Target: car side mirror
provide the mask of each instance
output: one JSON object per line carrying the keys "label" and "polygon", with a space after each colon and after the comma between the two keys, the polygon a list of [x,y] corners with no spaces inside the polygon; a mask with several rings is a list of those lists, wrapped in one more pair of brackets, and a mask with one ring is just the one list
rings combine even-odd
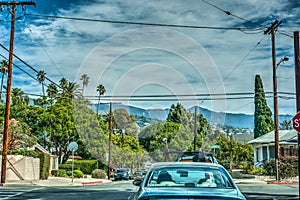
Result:
{"label": "car side mirror", "polygon": [[135,178],[133,181],[133,185],[138,186],[140,186],[143,180],[143,178]]}

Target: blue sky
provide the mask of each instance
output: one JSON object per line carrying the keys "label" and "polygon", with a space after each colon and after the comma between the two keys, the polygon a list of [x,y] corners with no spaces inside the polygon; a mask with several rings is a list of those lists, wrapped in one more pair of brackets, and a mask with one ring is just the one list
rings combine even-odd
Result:
{"label": "blue sky", "polygon": [[[180,28],[130,25],[56,19],[41,17],[25,16],[16,21],[15,53],[38,71],[43,70],[47,73],[47,77],[57,83],[63,77],[80,83],[80,76],[85,73],[90,77],[90,83],[85,90],[85,96],[92,96],[97,95],[95,87],[99,84],[104,84],[107,90],[106,95],[119,95],[123,96],[146,95],[174,95],[187,107],[198,105],[215,111],[254,114],[254,108],[253,99],[230,99],[220,96],[223,100],[183,100],[181,95],[190,94],[202,94],[249,93],[254,92],[254,79],[256,74],[261,75],[265,91],[270,93],[273,89],[272,80],[271,35],[264,35],[263,31],[277,19],[283,21],[276,34],[277,63],[283,56],[289,56],[290,60],[280,65],[277,70],[278,82],[278,92],[295,92],[294,73],[294,52],[292,35],[294,31],[300,31],[300,1],[275,0],[270,3],[266,1],[252,0],[238,1],[216,0],[207,1],[195,0],[182,1],[176,0],[152,1],[113,1],[95,0],[91,1],[73,0],[36,0],[37,7],[26,7],[26,13],[83,18],[122,21],[218,27],[239,27],[250,28],[246,31]],[[42,94],[41,85],[19,69],[13,68],[13,87],[19,87],[27,93]],[[122,103],[147,108],[166,108],[176,101],[135,101],[131,98]],[[10,22],[5,9],[1,15],[0,43],[8,47]],[[289,96],[283,95],[279,100],[279,114],[295,114],[295,100]],[[15,63],[35,77],[36,73],[15,59]],[[273,110],[273,99],[268,97],[268,104]],[[1,55],[8,56],[6,50],[0,49]],[[19,7],[18,16],[25,14]],[[232,16],[225,14],[222,10],[231,12]]]}

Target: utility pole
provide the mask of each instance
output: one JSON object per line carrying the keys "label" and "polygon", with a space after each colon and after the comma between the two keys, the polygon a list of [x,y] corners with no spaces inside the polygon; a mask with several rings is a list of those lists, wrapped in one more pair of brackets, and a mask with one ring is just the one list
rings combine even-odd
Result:
{"label": "utility pole", "polygon": [[113,130],[112,117],[113,113],[112,115],[112,102],[110,102],[110,109],[109,116],[110,114],[109,123],[109,146],[108,161],[108,171],[107,176],[108,174],[108,180],[110,179],[111,161],[111,156],[112,140],[112,134]]}
{"label": "utility pole", "polygon": [[276,60],[276,56],[275,37],[275,32],[280,24],[283,22],[281,21],[275,20],[275,22],[263,33],[266,34],[271,34],[272,47],[272,51],[273,71],[273,88],[274,108],[274,123],[275,147],[275,152],[276,172],[276,180],[280,180],[280,151],[279,140],[278,121],[278,104],[277,85],[277,80],[276,71],[277,67]]}
{"label": "utility pole", "polygon": [[[295,79],[296,97],[296,107],[298,113],[300,110],[300,62],[299,39],[299,32],[294,32],[294,47],[295,65]],[[298,173],[299,191],[299,196],[300,194],[300,156],[300,133],[298,132],[298,169]]]}
{"label": "utility pole", "polygon": [[14,34],[16,10],[16,6],[21,5],[21,6],[32,5],[36,6],[36,3],[32,1],[30,2],[20,2],[14,1],[12,2],[0,2],[0,6],[11,6],[11,28],[10,39],[9,60],[8,70],[7,87],[6,103],[5,114],[4,128],[3,139],[2,162],[1,173],[1,183],[5,183],[6,181],[6,166],[7,162],[8,142],[8,131],[9,127],[10,109],[10,98],[11,94],[12,76],[12,66],[13,60],[14,40]]}
{"label": "utility pole", "polygon": [[197,131],[197,106],[195,106],[194,117],[194,145],[193,143],[194,147],[194,151],[196,151],[196,145]]}

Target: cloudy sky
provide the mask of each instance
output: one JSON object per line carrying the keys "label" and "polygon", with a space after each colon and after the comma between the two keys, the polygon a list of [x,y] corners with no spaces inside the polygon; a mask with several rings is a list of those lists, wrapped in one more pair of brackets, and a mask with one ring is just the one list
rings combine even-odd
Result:
{"label": "cloudy sky", "polygon": [[[290,57],[289,61],[280,64],[277,70],[280,114],[295,114],[295,95],[280,94],[282,92],[295,93],[293,32],[300,30],[300,2],[296,0],[273,0],[272,2],[255,0],[234,1],[220,0],[165,0],[161,1],[149,0],[132,1],[98,0],[87,1],[79,0],[36,0],[36,7],[29,6],[24,10],[18,7],[15,35],[15,54],[36,70],[44,70],[49,79],[57,83],[63,76],[71,81],[81,83],[80,78],[83,73],[90,77],[90,83],[85,89],[84,95],[90,98],[97,95],[96,86],[103,83],[107,91],[102,99],[108,102],[111,96],[115,96],[114,101],[146,108],[164,108],[179,101],[187,107],[198,105],[215,111],[254,114],[253,96],[255,75],[259,74],[263,81],[265,92],[273,92],[272,73],[271,36],[263,33],[276,19],[283,21],[276,33],[276,43],[277,63],[285,56]],[[13,87],[19,87],[27,93],[41,95],[41,85],[34,79],[36,72],[14,58],[14,62],[18,67],[13,67]],[[10,18],[5,7],[0,18],[1,33],[0,43],[9,48]],[[181,25],[188,27],[156,26],[152,24]],[[268,94],[268,105],[273,109],[273,98]],[[2,48],[0,54],[8,58],[8,53]],[[115,23],[111,22],[133,22],[146,24]],[[103,22],[98,20],[106,20],[110,22]],[[60,17],[74,18],[65,19]]]}

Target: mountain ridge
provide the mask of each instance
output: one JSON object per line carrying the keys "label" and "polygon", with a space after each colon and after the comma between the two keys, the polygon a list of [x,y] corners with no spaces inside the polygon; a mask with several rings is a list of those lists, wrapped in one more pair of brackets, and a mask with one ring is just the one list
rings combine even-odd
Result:
{"label": "mountain ridge", "polygon": [[[222,124],[227,126],[231,126],[235,128],[247,128],[253,130],[254,128],[254,114],[232,113],[217,112],[198,106],[197,110],[197,114],[201,114],[210,122],[208,123]],[[159,108],[155,109],[156,108],[152,108],[146,109],[142,108],[128,105],[118,104],[113,105],[113,109],[119,108],[123,108],[129,113],[133,115],[156,119],[163,121],[165,121],[168,115],[170,109],[168,108],[163,109]],[[278,118],[279,124],[285,120],[291,120],[293,116],[285,114],[286,115],[279,115]],[[99,109],[102,114],[109,112],[109,105],[105,104],[101,104]],[[194,113],[195,111],[195,107],[187,108],[187,111]]]}

